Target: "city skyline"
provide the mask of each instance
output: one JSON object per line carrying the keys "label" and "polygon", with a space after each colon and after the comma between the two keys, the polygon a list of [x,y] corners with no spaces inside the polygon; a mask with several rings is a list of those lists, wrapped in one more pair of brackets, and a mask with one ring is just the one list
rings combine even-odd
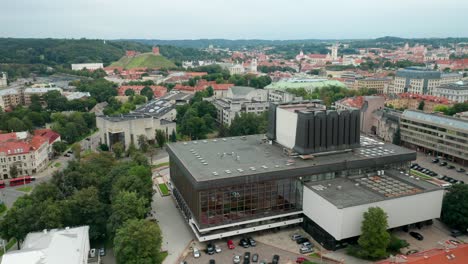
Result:
{"label": "city skyline", "polygon": [[438,37],[468,37],[468,29],[463,27],[468,21],[465,15],[468,10],[468,4],[453,0],[444,1],[438,0],[425,1],[422,5],[420,1],[387,0],[381,1],[377,4],[369,0],[344,1],[336,0],[319,3],[301,0],[285,1],[271,1],[261,0],[253,1],[241,0],[232,2],[211,0],[203,1],[161,1],[137,0],[130,3],[126,1],[93,0],[71,1],[43,0],[34,1],[20,0],[4,3],[2,9],[5,11],[0,18],[0,23],[10,26],[0,28],[0,37],[43,38],[47,37],[56,38],[145,39],[210,39],[214,38],[233,39],[269,39],[273,40],[292,39],[363,39],[389,36],[419,38]]}

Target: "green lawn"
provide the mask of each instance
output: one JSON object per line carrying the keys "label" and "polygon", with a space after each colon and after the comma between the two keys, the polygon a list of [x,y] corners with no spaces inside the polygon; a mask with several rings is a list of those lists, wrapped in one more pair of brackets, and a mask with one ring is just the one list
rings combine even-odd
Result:
{"label": "green lawn", "polygon": [[33,189],[33,186],[25,186],[23,187],[18,188],[15,190],[28,193]]}
{"label": "green lawn", "polygon": [[160,262],[158,263],[162,263],[167,256],[168,256],[168,252],[166,251],[162,251],[161,253],[160,251],[160,256],[159,256],[160,258]]}
{"label": "green lawn", "polygon": [[411,169],[410,172],[410,174],[416,176],[420,177],[424,179],[432,179],[431,177],[420,172],[416,170]]}
{"label": "green lawn", "polygon": [[[8,251],[11,247],[15,245],[16,241],[16,239],[13,239],[9,241],[6,246],[6,250]],[[0,257],[4,254],[3,247],[0,247]]]}
{"label": "green lawn", "polygon": [[124,67],[125,69],[129,69],[142,67],[153,68],[166,68],[175,67],[174,63],[163,56],[157,55],[150,53],[144,53],[131,58],[124,56],[118,61],[111,64],[113,66]]}
{"label": "green lawn", "polygon": [[166,184],[164,183],[160,184],[159,183],[159,187],[163,196],[169,195],[169,190]]}
{"label": "green lawn", "polygon": [[164,163],[160,163],[152,166],[152,168],[159,168],[164,166],[168,166],[169,164],[169,162],[162,162]]}
{"label": "green lawn", "polygon": [[58,168],[59,167],[61,166],[61,163],[57,162],[53,165]]}

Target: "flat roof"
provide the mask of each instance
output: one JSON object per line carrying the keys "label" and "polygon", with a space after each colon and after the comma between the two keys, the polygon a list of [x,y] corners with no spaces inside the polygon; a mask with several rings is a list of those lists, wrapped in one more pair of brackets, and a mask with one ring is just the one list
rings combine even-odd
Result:
{"label": "flat roof", "polygon": [[391,170],[385,172],[381,175],[371,174],[373,175],[362,177],[338,178],[305,183],[305,186],[340,209],[343,208],[355,206],[408,196],[430,191],[438,190],[442,189],[423,180],[419,180],[405,173],[401,173],[398,171]]}
{"label": "flat roof", "polygon": [[468,121],[466,120],[454,117],[448,116],[432,113],[426,113],[421,111],[411,110],[405,110],[402,115],[402,117],[420,121],[421,122],[427,122],[439,125],[443,127],[449,126],[464,131],[468,131]]}
{"label": "flat roof", "polygon": [[261,181],[303,176],[342,170],[367,167],[371,165],[384,165],[390,163],[415,160],[416,156],[414,151],[394,145],[381,142],[365,137],[361,137],[361,147],[356,149],[343,152],[327,153],[321,153],[315,154],[314,158],[305,160],[298,156],[294,157],[287,155],[284,147],[276,143],[270,144],[264,135],[249,135],[251,136],[234,137],[172,143],[167,145],[171,160],[179,165],[190,178],[195,188],[212,188],[216,186],[223,186],[248,181]]}

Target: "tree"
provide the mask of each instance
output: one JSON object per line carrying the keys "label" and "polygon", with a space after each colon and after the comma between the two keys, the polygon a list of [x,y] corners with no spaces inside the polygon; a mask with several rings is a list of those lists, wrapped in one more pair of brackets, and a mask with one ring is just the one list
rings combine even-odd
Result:
{"label": "tree", "polygon": [[105,151],[109,151],[109,146],[106,144],[100,144],[99,146],[100,150]]}
{"label": "tree", "polygon": [[112,202],[111,209],[111,214],[108,220],[107,225],[107,230],[111,237],[113,237],[117,229],[126,221],[132,219],[143,219],[149,208],[146,207],[146,202],[144,198],[140,197],[134,192],[120,191],[114,198]]}
{"label": "tree", "polygon": [[16,165],[12,165],[10,168],[10,177],[13,178],[17,178],[19,173],[18,169]]}
{"label": "tree", "polygon": [[423,111],[424,110],[425,102],[423,99],[419,104],[417,109]]}
{"label": "tree", "polygon": [[441,218],[443,222],[452,228],[454,228],[464,232],[468,230],[468,185],[461,184],[457,184],[452,186],[449,190],[444,197],[443,201],[442,210],[442,214]]}
{"label": "tree", "polygon": [[377,207],[370,207],[367,212],[364,213],[364,219],[362,223],[361,230],[361,235],[358,240],[358,243],[361,249],[362,256],[374,260],[383,258],[387,257],[387,248],[389,244],[390,240],[390,235],[387,230],[388,228],[387,215],[381,208]]}
{"label": "tree", "polygon": [[229,134],[229,130],[223,122],[221,122],[221,124],[219,126],[218,133],[218,137],[227,137]]}
{"label": "tree", "polygon": [[158,226],[154,223],[150,221],[133,219],[125,222],[123,226],[117,230],[114,241],[116,257],[118,263],[133,264],[158,264],[162,263],[162,259],[160,251],[162,241],[161,232]]}
{"label": "tree", "polygon": [[155,137],[156,141],[161,148],[163,147],[166,142],[167,139],[166,134],[163,130],[157,129],[156,129],[155,133]]}
{"label": "tree", "polygon": [[401,135],[400,128],[398,127],[393,136],[393,138],[392,143],[396,145],[400,145],[401,143]]}
{"label": "tree", "polygon": [[53,152],[54,150],[54,155],[59,155],[64,152],[67,148],[67,144],[61,141],[57,141],[59,142],[54,142],[52,146]]}
{"label": "tree", "polygon": [[27,128],[24,123],[23,121],[16,117],[14,117],[7,121],[7,130],[13,132],[19,132],[27,130]]}
{"label": "tree", "polygon": [[135,94],[135,93],[132,89],[128,89],[125,91],[125,95],[128,96],[134,96]]}
{"label": "tree", "polygon": [[117,142],[112,145],[112,151],[114,152],[115,156],[117,159],[121,158],[124,152],[125,151],[124,146],[121,142]]}
{"label": "tree", "polygon": [[146,86],[140,91],[140,95],[146,96],[148,100],[148,101],[152,100],[154,96],[154,92],[153,91],[150,87]]}
{"label": "tree", "polygon": [[208,86],[206,89],[207,93],[208,93],[208,97],[210,97],[214,95],[214,90],[212,86]]}
{"label": "tree", "polygon": [[126,156],[129,157],[133,155],[137,152],[137,150],[134,143],[132,141],[129,145],[128,149],[127,150]]}
{"label": "tree", "polygon": [[176,142],[177,140],[177,136],[175,130],[173,129],[170,137],[170,141],[172,142]]}
{"label": "tree", "polygon": [[140,150],[144,152],[145,154],[148,150],[149,146],[147,138],[145,135],[139,135],[137,139]]}

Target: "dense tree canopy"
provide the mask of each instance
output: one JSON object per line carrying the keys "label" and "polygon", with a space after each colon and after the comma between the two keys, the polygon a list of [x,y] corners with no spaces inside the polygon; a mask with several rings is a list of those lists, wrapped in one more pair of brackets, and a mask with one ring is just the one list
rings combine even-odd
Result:
{"label": "dense tree canopy", "polygon": [[468,185],[462,184],[458,184],[451,187],[448,192],[444,197],[442,209],[442,216],[441,218],[443,222],[452,228],[454,228],[464,232],[468,230]]}
{"label": "dense tree canopy", "polygon": [[117,263],[126,264],[158,264],[162,263],[162,257],[160,253],[160,249],[162,241],[161,231],[157,225],[150,221],[133,219],[124,223],[122,227],[118,229],[114,241]]}
{"label": "dense tree canopy", "polygon": [[381,259],[387,257],[387,248],[389,244],[390,240],[390,235],[387,230],[388,228],[387,215],[381,208],[377,207],[372,207],[367,210],[364,214],[364,219],[362,223],[361,230],[361,235],[358,241],[361,251],[361,257],[372,259]]}

